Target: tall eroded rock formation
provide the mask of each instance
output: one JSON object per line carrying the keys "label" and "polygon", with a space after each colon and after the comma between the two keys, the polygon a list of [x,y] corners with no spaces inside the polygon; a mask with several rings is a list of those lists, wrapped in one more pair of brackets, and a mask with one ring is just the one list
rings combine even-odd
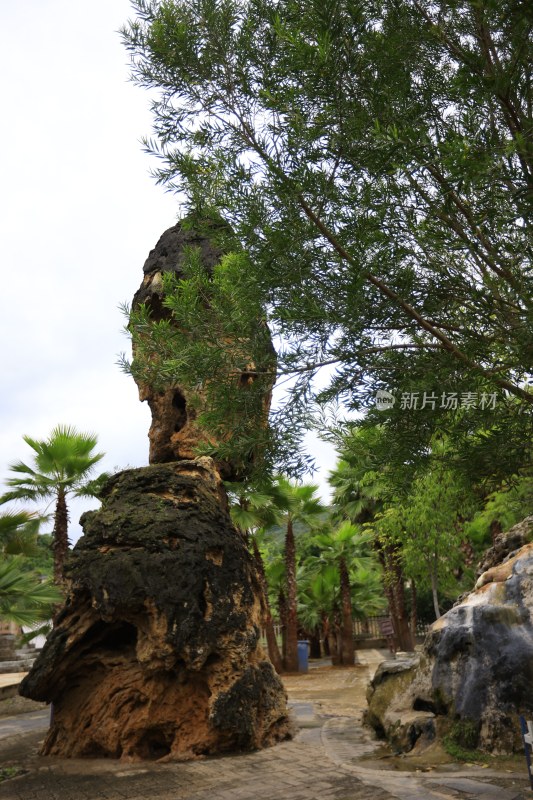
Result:
{"label": "tall eroded rock formation", "polygon": [[[259,643],[263,606],[262,590],[243,536],[232,526],[221,476],[234,479],[243,468],[229,461],[195,458],[196,447],[204,438],[184,388],[168,381],[161,390],[140,382],[140,398],[150,403],[150,467],[122,471],[109,480],[102,493],[102,509],[82,515],[83,534],[66,563],[67,597],[44,648],[19,690],[24,696],[53,703],[53,720],[41,752],[65,757],[98,756],[131,759],[180,759],[267,746],[292,735],[284,688]],[[143,282],[133,301],[134,308],[144,303],[154,321],[171,318],[163,303],[162,274],[169,270],[180,276],[185,247],[199,247],[203,266],[209,273],[222,255],[209,239],[179,224],[165,232],[145,263]],[[258,392],[265,425],[272,386]],[[276,357],[267,334],[265,359]]]}
{"label": "tall eroded rock formation", "polygon": [[[142,303],[149,310],[151,321],[172,320],[172,314],[163,302],[163,274],[170,272],[179,278],[184,276],[183,265],[187,248],[199,250],[201,264],[210,277],[223,253],[216,241],[216,233],[222,229],[227,236],[230,228],[221,222],[203,223],[202,234],[181,221],[164,232],[147,258],[143,268],[143,280],[133,299],[132,310],[137,309]],[[176,460],[194,458],[198,444],[208,439],[197,423],[197,412],[190,402],[187,388],[168,379],[163,386],[156,386],[136,377],[140,400],[148,402],[152,417],[149,438],[150,443],[149,456],[150,463],[164,463]],[[274,372],[276,356],[264,320],[257,319],[257,324],[264,333],[264,351],[261,355],[262,367],[268,366]],[[242,465],[231,461],[218,459],[215,464],[225,480],[242,480],[245,476]],[[274,374],[271,380],[262,379],[264,387],[261,405],[262,419],[257,423],[266,427],[274,379]],[[252,360],[247,364],[247,371],[233,376],[236,383],[242,386],[243,390],[254,380],[254,364]]]}

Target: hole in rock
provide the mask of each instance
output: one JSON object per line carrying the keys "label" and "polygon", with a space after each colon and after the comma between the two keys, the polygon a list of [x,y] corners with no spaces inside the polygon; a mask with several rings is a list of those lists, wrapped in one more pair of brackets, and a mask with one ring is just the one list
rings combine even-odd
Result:
{"label": "hole in rock", "polygon": [[112,623],[106,623],[102,621],[97,621],[86,633],[80,643],[84,645],[88,650],[95,649],[103,649],[114,652],[119,652],[135,646],[137,639],[137,628],[133,625],[127,622],[123,621]]}
{"label": "hole in rock", "polygon": [[186,399],[179,390],[175,390],[172,399],[172,406],[174,413],[174,432],[179,432],[185,425],[187,421]]}
{"label": "hole in rock", "polygon": [[422,711],[431,712],[436,714],[437,710],[434,702],[422,699],[423,698],[416,698],[413,705],[413,710],[418,711]]}
{"label": "hole in rock", "polygon": [[99,644],[110,650],[122,650],[135,645],[137,641],[137,628],[132,624],[125,622],[115,624],[111,624],[104,632]]}
{"label": "hole in rock", "polygon": [[198,605],[200,612],[201,613],[203,617],[205,617],[207,609],[207,602],[205,597],[203,593],[198,597]]}
{"label": "hole in rock", "polygon": [[163,304],[161,296],[155,293],[153,293],[146,297],[143,302],[150,313],[150,317],[152,321],[158,321],[164,319],[170,319],[172,315],[170,310],[166,308]]}
{"label": "hole in rock", "polygon": [[171,750],[173,735],[162,729],[152,728],[145,732],[139,742],[137,749],[137,754],[141,759],[152,760],[157,760],[169,754]]}

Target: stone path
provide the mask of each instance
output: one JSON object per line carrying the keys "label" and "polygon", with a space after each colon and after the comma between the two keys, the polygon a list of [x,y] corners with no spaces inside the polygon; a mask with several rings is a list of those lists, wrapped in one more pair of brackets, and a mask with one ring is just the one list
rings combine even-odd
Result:
{"label": "stone path", "polygon": [[[338,688],[318,698],[318,678],[311,674],[287,679],[292,709],[301,729],[295,740],[261,752],[182,763],[159,763],[147,762],[128,764],[106,760],[63,760],[37,757],[37,749],[47,727],[48,712],[40,711],[0,720],[0,766],[13,765],[26,770],[25,774],[0,784],[0,799],[5,800],[177,800],[298,800],[440,800],[485,798],[489,800],[518,800],[532,795],[523,792],[526,776],[521,776],[519,788],[502,787],[502,776],[485,770],[481,780],[470,772],[426,776],[365,767],[361,756],[372,752],[376,747],[356,715],[345,713],[346,699]],[[353,671],[343,670],[330,674],[334,685],[348,687],[350,695],[362,689],[373,669],[370,656],[367,664]],[[306,687],[311,699],[304,698]]]}

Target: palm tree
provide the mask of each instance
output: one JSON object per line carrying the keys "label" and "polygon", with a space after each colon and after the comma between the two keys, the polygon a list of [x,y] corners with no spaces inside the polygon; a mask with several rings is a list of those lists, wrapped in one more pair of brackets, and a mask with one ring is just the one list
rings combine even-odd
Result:
{"label": "palm tree", "polygon": [[380,565],[372,558],[369,567],[359,562],[352,566],[350,573],[351,594],[353,617],[364,621],[367,617],[381,614],[386,610],[388,602],[383,590],[383,578]]}
{"label": "palm tree", "polygon": [[39,551],[37,540],[40,524],[45,520],[32,512],[20,511],[18,512],[6,512],[0,516],[0,550],[3,555],[23,555],[29,557],[38,555]]}
{"label": "palm tree", "polygon": [[[44,520],[32,512],[22,511],[18,512],[8,512],[0,516],[0,618],[21,625],[33,626],[40,623],[45,623],[52,617],[52,606],[60,600],[60,595],[55,587],[48,581],[44,581],[35,569],[28,569],[28,560],[39,555],[40,551],[37,541],[40,523]],[[47,632],[49,626],[41,625],[36,633]],[[34,632],[27,638],[32,638]]]}
{"label": "palm tree", "polygon": [[335,563],[338,573],[341,603],[341,643],[340,660],[343,665],[355,665],[355,652],[353,630],[352,589],[350,579],[350,568],[357,559],[369,560],[368,552],[370,543],[373,537],[368,533],[363,533],[359,527],[345,520],[337,529],[318,534],[314,541],[322,547],[321,560],[327,563]]}
{"label": "palm tree", "polygon": [[0,618],[21,625],[32,626],[38,623],[43,623],[51,618],[53,611],[53,606],[61,600],[61,596],[57,588],[49,581],[42,581],[40,576],[34,571],[26,569],[24,556],[5,556],[0,559]]}
{"label": "palm tree", "polygon": [[339,601],[339,593],[338,572],[334,564],[321,564],[318,573],[317,569],[318,559],[310,558],[305,563],[306,570],[298,586],[298,612],[299,620],[306,629],[319,632],[322,654],[327,652],[332,658],[333,665],[338,662],[337,651],[337,624]]}
{"label": "palm tree", "polygon": [[10,465],[10,470],[18,476],[7,479],[7,485],[12,489],[0,497],[0,504],[15,500],[34,501],[55,500],[53,539],[54,559],[54,580],[59,586],[64,582],[63,568],[69,545],[68,534],[68,518],[67,495],[80,496],[94,495],[96,490],[92,489],[88,479],[95,466],[103,457],[103,453],[93,453],[97,443],[97,436],[78,432],[74,427],[58,425],[51,433],[47,440],[37,440],[25,435],[23,440],[34,450],[33,467],[23,462],[17,462]]}
{"label": "palm tree", "polygon": [[276,637],[268,593],[268,587],[265,568],[260,548],[264,532],[264,527],[278,522],[278,513],[272,503],[272,498],[267,494],[242,487],[238,488],[227,485],[231,496],[237,494],[237,501],[231,505],[230,511],[233,522],[241,531],[247,535],[251,545],[253,556],[260,582],[263,596],[263,624],[265,628],[269,657],[278,674],[282,672],[282,659]]}
{"label": "palm tree", "polygon": [[294,527],[297,522],[310,526],[317,523],[320,517],[326,510],[316,495],[319,488],[315,485],[295,485],[283,476],[278,476],[272,486],[271,493],[274,504],[280,511],[284,525],[286,529],[284,551],[286,574],[286,645],[285,668],[288,672],[298,672],[298,628],[297,605],[296,560],[296,545],[294,533]]}
{"label": "palm tree", "polygon": [[347,519],[360,524],[366,523],[374,518],[376,512],[381,509],[388,490],[383,475],[373,470],[364,471],[364,467],[349,460],[340,459],[329,476],[329,482],[333,490],[332,502],[335,509],[335,516],[343,519]]}
{"label": "palm tree", "polygon": [[286,592],[285,561],[282,554],[278,552],[276,547],[264,549],[263,560],[265,568],[265,574],[270,606],[271,608],[276,607],[281,630],[282,648],[281,647],[282,663],[282,671],[286,659],[287,645],[286,633],[287,629],[287,611]]}
{"label": "palm tree", "polygon": [[[392,499],[392,482],[388,480],[387,468],[382,468],[374,453],[383,451],[385,431],[382,425],[369,428],[356,428],[348,434],[341,452],[341,458],[334,471],[330,473],[329,482],[333,489],[333,501],[335,508],[335,516],[340,519],[347,519],[354,523],[370,525]],[[384,588],[389,604],[389,610],[394,626],[396,637],[401,649],[412,650],[414,646],[414,634],[411,630],[405,602],[405,577],[403,573],[398,545],[382,541],[379,537],[375,537],[375,548],[386,577]]]}

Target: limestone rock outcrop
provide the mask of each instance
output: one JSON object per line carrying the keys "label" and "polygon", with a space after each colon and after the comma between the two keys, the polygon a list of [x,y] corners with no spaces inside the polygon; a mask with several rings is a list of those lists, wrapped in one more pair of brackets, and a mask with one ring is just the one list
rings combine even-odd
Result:
{"label": "limestone rock outcrop", "polygon": [[448,734],[452,729],[459,743],[494,753],[507,753],[522,749],[518,716],[521,712],[530,718],[533,714],[533,541],[533,517],[529,517],[499,538],[482,562],[484,568],[474,589],[431,626],[421,653],[414,660],[385,662],[378,669],[368,693],[367,721],[399,749],[408,750],[419,740]]}
{"label": "limestone rock outcrop", "polygon": [[19,690],[25,697],[53,703],[53,719],[42,753],[70,757],[107,757],[129,759],[184,759],[228,751],[256,749],[291,736],[284,688],[260,645],[261,591],[243,537],[231,524],[218,472],[208,457],[123,471],[112,477],[104,489],[102,509],[82,515],[84,535],[77,543],[67,564],[68,595],[44,648]]}
{"label": "limestone rock outcrop", "polygon": [[[133,297],[132,310],[142,304],[148,307],[152,321],[171,320],[172,314],[163,303],[163,274],[169,272],[183,278],[183,266],[186,250],[193,248],[199,251],[201,263],[209,276],[224,253],[216,242],[221,230],[227,237],[231,235],[230,227],[221,222],[203,222],[201,233],[182,220],[164,232],[147,258],[143,268],[144,276],[141,285]],[[149,463],[162,463],[195,457],[198,444],[206,441],[206,435],[197,424],[197,411],[189,401],[188,392],[185,387],[176,383],[168,382],[162,387],[156,387],[137,379],[140,400],[148,402],[153,420],[149,432]],[[216,460],[217,468],[225,480],[241,480],[245,477],[242,466],[227,460]],[[265,322],[258,320],[265,332],[265,346],[262,369],[268,365],[273,370],[276,357]],[[263,377],[262,382],[265,386],[262,404],[263,424],[267,424],[274,378],[267,380]],[[245,388],[254,378],[254,363],[250,361],[246,372],[235,376],[235,380]]]}

